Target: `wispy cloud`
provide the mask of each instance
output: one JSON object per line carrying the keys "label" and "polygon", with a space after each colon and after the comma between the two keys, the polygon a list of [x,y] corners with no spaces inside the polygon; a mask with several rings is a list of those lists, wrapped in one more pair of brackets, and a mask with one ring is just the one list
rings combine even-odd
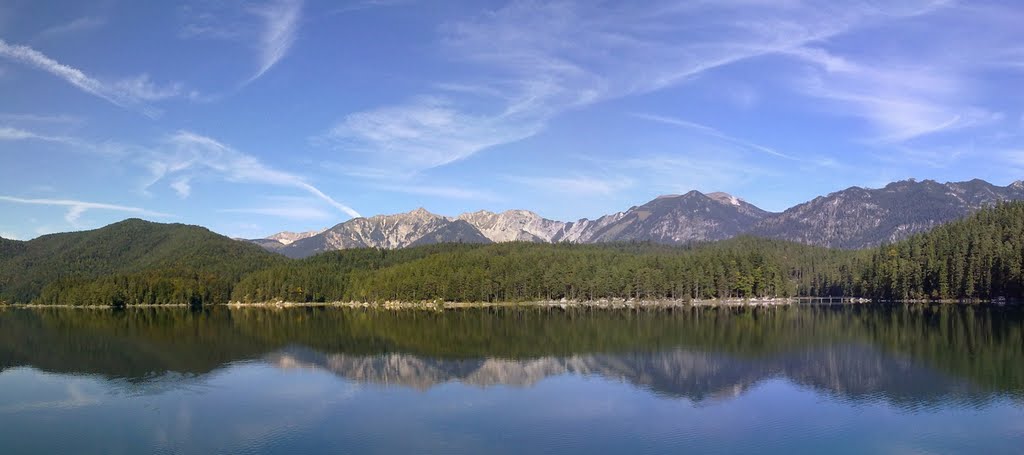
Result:
{"label": "wispy cloud", "polygon": [[64,114],[50,115],[46,115],[22,113],[0,113],[0,120],[15,122],[40,123],[69,124],[75,124],[82,123],[83,119],[79,117]]}
{"label": "wispy cloud", "polygon": [[[442,29],[442,49],[467,76],[461,80],[437,81],[431,85],[438,91],[399,105],[378,108],[348,115],[327,133],[353,163],[374,162],[415,172],[455,162],[492,147],[517,141],[538,134],[558,114],[610,99],[649,92],[680,84],[698,75],[740,61],[806,46],[863,25],[936,7],[930,1],[917,8],[888,9],[864,4],[838,6],[830,2],[786,3],[742,1],[702,2],[655,1],[641,8],[567,1],[540,2],[527,0],[511,2],[505,6],[465,20],[448,23]],[[452,94],[460,95],[458,102],[445,97]]]}
{"label": "wispy cloud", "polygon": [[384,107],[348,115],[324,136],[341,149],[352,154],[357,161],[368,161],[370,166],[379,165],[386,168],[388,173],[409,173],[437,167],[463,159],[482,149],[518,140],[535,134],[542,125],[527,118],[512,119],[504,115],[475,114],[460,111],[444,98],[431,97],[414,100],[406,105]]}
{"label": "wispy cloud", "polygon": [[830,53],[824,49],[803,47],[787,50],[786,54],[815,65],[819,70],[799,80],[798,89],[808,95],[836,103],[840,106],[837,111],[864,118],[873,124],[878,132],[878,140],[886,142],[899,142],[931,134],[992,123],[1002,119],[1001,114],[971,105],[962,99],[968,88],[955,69],[931,67],[924,65],[861,63]]}
{"label": "wispy cloud", "polygon": [[35,40],[48,40],[96,29],[106,25],[107,21],[105,17],[91,16],[83,16],[68,22],[52,26],[41,31],[35,36]]}
{"label": "wispy cloud", "polygon": [[0,125],[0,141],[20,141],[29,140],[49,142],[66,145],[65,150],[77,153],[86,153],[107,158],[123,158],[135,152],[137,148],[111,142],[95,143],[76,137],[45,133],[27,129]]}
{"label": "wispy cloud", "polygon": [[147,187],[165,179],[173,179],[171,185],[180,196],[187,197],[191,192],[191,180],[209,174],[215,174],[231,182],[265,184],[298,189],[312,195],[351,217],[361,216],[354,209],[332,198],[300,176],[271,168],[256,158],[236,150],[211,138],[186,131],[179,131],[166,139],[166,146],[150,152],[144,159],[145,165],[151,172],[151,179]]}
{"label": "wispy cloud", "polygon": [[76,150],[84,150],[123,162],[134,163],[143,167],[149,172],[149,177],[143,186],[144,190],[162,181],[168,181],[167,185],[182,199],[192,196],[192,185],[195,180],[213,176],[229,182],[263,184],[299,189],[351,217],[361,216],[357,211],[329,196],[300,176],[272,168],[253,156],[245,154],[211,138],[186,131],[180,131],[165,138],[161,145],[152,148],[112,143],[96,144],[70,137],[51,136],[13,127],[0,126],[0,140],[39,140],[57,142],[71,146]]}
{"label": "wispy cloud", "polygon": [[253,9],[254,13],[264,20],[264,27],[259,39],[260,46],[259,51],[260,65],[256,73],[248,79],[247,83],[257,79],[265,73],[283,58],[294,44],[301,19],[301,13],[303,4],[303,0],[276,0],[268,4]]}
{"label": "wispy cloud", "polygon": [[[115,83],[114,87],[117,91],[126,95],[131,99],[142,101],[158,101],[179,96],[186,95],[184,88],[181,83],[174,83],[162,86],[156,84],[151,81],[148,74],[143,74],[136,77],[121,80]],[[188,96],[195,96],[191,92]]]}
{"label": "wispy cloud", "polygon": [[183,176],[174,180],[169,186],[182,198],[186,198],[190,196],[191,192],[191,176]]}
{"label": "wispy cloud", "polygon": [[792,156],[779,152],[772,148],[750,142],[725,133],[715,128],[705,125],[673,117],[652,114],[640,113],[633,113],[632,116],[638,118],[655,122],[684,128],[740,146],[744,148],[790,160],[796,160]]}
{"label": "wispy cloud", "polygon": [[9,44],[5,41],[0,40],[0,56],[22,63],[27,64],[48,72],[63,79],[69,83],[88,93],[98,96],[120,106],[124,106],[125,101],[111,93],[109,89],[99,81],[88,76],[80,70],[62,64],[27,46]]}
{"label": "wispy cloud", "polygon": [[182,92],[180,86],[174,84],[164,87],[158,87],[151,83],[146,75],[111,83],[106,83],[87,75],[79,69],[63,64],[28,46],[10,44],[0,38],[0,57],[42,70],[60,78],[79,89],[121,107],[136,109],[151,117],[158,116],[161,112],[145,103],[178,95]]}
{"label": "wispy cloud", "polygon": [[417,0],[365,0],[361,1],[355,1],[343,6],[331,10],[328,14],[342,14],[349,13],[371,9],[385,7],[391,7],[413,3]]}
{"label": "wispy cloud", "polygon": [[263,2],[205,2],[195,6],[185,6],[180,9],[183,22],[179,35],[183,39],[209,39],[229,41],[242,45],[255,51],[257,65],[255,70],[239,84],[238,89],[260,78],[286,56],[296,41],[303,19],[304,0],[270,0]]}
{"label": "wispy cloud", "polygon": [[0,196],[0,201],[22,204],[67,207],[68,209],[64,219],[69,223],[77,226],[77,222],[84,213],[89,210],[100,210],[126,212],[144,216],[159,217],[172,217],[169,214],[147,210],[143,208],[111,204],[75,200],[61,199],[36,199],[22,198],[10,196]]}
{"label": "wispy cloud", "polygon": [[756,180],[780,176],[774,169],[744,158],[744,152],[730,145],[723,146],[707,146],[694,153],[651,153],[619,159],[607,159],[579,156],[578,159],[589,162],[607,172],[615,171],[627,175],[641,176],[645,188],[667,193],[681,193],[696,189],[704,191],[720,191],[731,188],[737,188]]}
{"label": "wispy cloud", "polygon": [[226,213],[234,213],[270,216],[295,220],[326,220],[334,218],[331,214],[317,207],[287,206],[285,207],[257,207],[245,208],[223,209],[219,211]]}
{"label": "wispy cloud", "polygon": [[70,145],[79,145],[76,141],[70,138],[58,136],[46,135],[22,129],[6,126],[0,126],[0,141],[36,140],[62,143]]}
{"label": "wispy cloud", "polygon": [[497,195],[489,191],[476,189],[453,186],[437,185],[429,185],[417,183],[404,183],[400,184],[372,184],[372,188],[390,192],[429,196],[439,197],[449,199],[479,200],[484,201],[496,201],[500,199]]}
{"label": "wispy cloud", "polygon": [[537,190],[552,194],[563,194],[567,193],[580,196],[610,196],[633,185],[632,179],[624,177],[600,177],[580,175],[568,177],[515,176],[507,176],[506,179],[515,183],[529,186]]}

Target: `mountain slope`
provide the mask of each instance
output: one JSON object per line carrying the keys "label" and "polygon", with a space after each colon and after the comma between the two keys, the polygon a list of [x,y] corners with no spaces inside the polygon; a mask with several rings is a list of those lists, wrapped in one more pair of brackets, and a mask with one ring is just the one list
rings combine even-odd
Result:
{"label": "mountain slope", "polygon": [[155,270],[170,270],[179,275],[195,272],[234,277],[270,264],[278,259],[255,245],[221,236],[201,227],[178,224],[163,224],[134,219],[130,219],[95,230],[47,235],[28,241],[0,246],[0,301],[17,302],[28,302],[39,296],[46,286],[58,280],[89,280],[113,274],[131,274]]}
{"label": "mountain slope", "polygon": [[485,236],[493,242],[521,241],[540,242],[551,242],[565,227],[566,223],[543,218],[535,213],[525,210],[510,210],[498,213],[482,210],[475,212],[462,214],[457,218],[467,222],[478,229]]}
{"label": "mountain slope", "polygon": [[455,220],[440,227],[422,236],[407,246],[419,246],[440,243],[492,243],[489,239],[471,224],[463,220]]}
{"label": "mountain slope", "polygon": [[766,218],[749,231],[753,235],[781,239],[822,246],[850,249],[862,248],[900,240],[916,233],[926,231],[938,225],[964,217],[984,207],[1003,201],[1024,199],[1024,184],[1017,182],[1005,187],[999,187],[980,180],[942,184],[931,180],[918,181],[909,180],[892,183],[881,189],[868,189],[853,187],[821,197],[789,209],[778,215]]}
{"label": "mountain slope", "polygon": [[0,261],[7,257],[20,253],[24,248],[25,242],[15,240],[7,239],[0,237]]}
{"label": "mountain slope", "polygon": [[295,242],[296,241],[314,236],[324,231],[322,228],[321,230],[302,232],[295,232],[285,231],[274,234],[265,238],[267,240],[277,241],[283,245],[287,245]]}
{"label": "mountain slope", "polygon": [[260,239],[243,239],[246,241],[257,245],[268,251],[272,251],[275,252],[287,245],[277,240],[266,238],[262,238]]}
{"label": "mountain slope", "polygon": [[317,235],[325,230],[316,230],[318,231],[297,232],[283,231],[264,238],[254,239],[246,239],[246,241],[256,244],[269,251],[276,252],[288,245],[292,244],[296,241],[308,238]]}
{"label": "mountain slope", "polygon": [[583,243],[626,241],[653,241],[658,243],[679,244],[697,241],[721,240],[735,236],[748,230],[757,222],[765,218],[769,213],[724,193],[714,193],[714,198],[694,190],[683,195],[662,196],[643,205],[631,208],[627,211],[605,216],[593,221],[584,219],[566,226],[565,230],[553,240]]}
{"label": "mountain slope", "polygon": [[[449,218],[431,213],[422,208],[406,213],[391,215],[382,215],[366,218],[356,218],[337,225],[321,233],[295,242],[278,249],[284,255],[295,258],[307,257],[322,252],[342,249],[367,247],[391,249],[408,247],[414,244],[467,241],[481,237],[486,238],[475,229],[470,225],[448,226],[455,222]],[[431,233],[433,241],[426,240],[416,243]],[[448,231],[441,230],[448,227]]]}

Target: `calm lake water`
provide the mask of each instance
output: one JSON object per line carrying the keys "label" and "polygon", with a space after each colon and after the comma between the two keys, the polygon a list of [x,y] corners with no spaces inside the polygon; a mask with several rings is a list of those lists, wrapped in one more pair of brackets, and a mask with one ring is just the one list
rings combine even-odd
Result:
{"label": "calm lake water", "polygon": [[915,453],[1021,453],[1024,449],[1024,317],[1019,309],[951,306],[858,306],[640,311],[463,310],[440,313],[329,309],[143,309],[119,311],[75,309],[0,309],[0,453],[445,453]]}

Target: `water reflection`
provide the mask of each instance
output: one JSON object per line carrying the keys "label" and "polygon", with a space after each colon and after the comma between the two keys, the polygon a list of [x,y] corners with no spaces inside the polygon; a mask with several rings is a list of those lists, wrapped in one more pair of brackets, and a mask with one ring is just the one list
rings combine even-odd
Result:
{"label": "water reflection", "polygon": [[266,357],[267,362],[281,368],[305,368],[327,371],[347,380],[373,384],[406,386],[426,390],[441,384],[455,382],[481,387],[500,386],[528,387],[550,377],[565,375],[595,376],[627,383],[664,396],[683,398],[696,402],[734,398],[764,381],[778,377],[848,401],[883,401],[901,408],[926,408],[940,404],[962,406],[979,406],[1002,394],[997,391],[987,391],[965,380],[961,380],[867,346],[842,344],[813,350],[748,359],[722,354],[682,349],[651,353],[605,354],[527,359],[440,359],[397,353],[366,356],[322,353],[305,348],[292,348],[273,353]]}
{"label": "water reflection", "polygon": [[8,309],[0,312],[0,371],[27,366],[48,372],[102,376],[127,395],[157,393],[177,388],[201,391],[206,377],[235,362],[265,362],[276,367],[318,369],[353,382],[412,387],[423,391],[452,381],[478,387],[505,386],[529,387],[545,379],[566,375],[591,376],[623,382],[661,395],[701,402],[734,398],[767,379],[780,378],[845,400],[889,403],[906,409],[927,408],[938,403],[977,406],[999,398],[1021,399],[1024,382],[1024,325],[1019,310],[987,307],[872,306],[866,307],[690,310],[671,312],[480,310],[441,313],[322,309],[267,310],[214,308],[203,311],[144,309],[119,311],[51,309],[43,310]]}

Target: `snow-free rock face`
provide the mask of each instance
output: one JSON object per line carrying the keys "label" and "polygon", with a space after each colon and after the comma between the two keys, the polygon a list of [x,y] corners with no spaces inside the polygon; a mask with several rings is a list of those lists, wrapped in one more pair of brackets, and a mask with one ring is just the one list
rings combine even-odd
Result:
{"label": "snow-free rock face", "polygon": [[297,241],[317,235],[324,231],[322,228],[321,230],[302,232],[292,232],[286,231],[275,234],[265,238],[267,240],[274,240],[284,245],[288,245]]}
{"label": "snow-free rock face", "polygon": [[475,227],[484,235],[493,242],[523,241],[538,242],[551,242],[557,234],[563,230],[566,223],[543,218],[535,213],[525,210],[510,210],[498,213],[483,210],[475,212],[462,214],[457,218],[467,222]]}
{"label": "snow-free rock face", "polygon": [[426,234],[409,244],[409,246],[418,246],[439,243],[491,243],[491,241],[476,228],[464,220],[453,220]]}
{"label": "snow-free rock face", "polygon": [[754,235],[795,241],[814,245],[843,248],[862,248],[897,241],[947,222],[961,218],[983,207],[1004,201],[1024,199],[1024,186],[1019,181],[1002,188],[980,180],[942,184],[931,180],[918,181],[907,180],[892,183],[881,189],[868,189],[853,187],[795,206],[776,216],[766,218],[749,232]]}
{"label": "snow-free rock face", "polygon": [[749,228],[769,213],[724,193],[716,193],[717,197],[713,198],[696,191],[682,195],[661,196],[643,205],[593,220],[585,219],[567,223],[545,219],[532,212],[521,210],[511,210],[498,214],[482,211],[461,215],[459,219],[467,220],[494,242],[518,241],[590,243],[639,240],[678,244],[696,241],[725,239]]}
{"label": "snow-free rock face", "polygon": [[563,235],[554,239],[585,243],[621,241],[652,241],[660,243],[679,244],[697,241],[722,240],[737,235],[749,229],[770,213],[724,193],[716,193],[716,198],[694,191],[682,195],[661,196],[643,205],[595,220],[581,220],[567,227]]}
{"label": "snow-free rock face", "polygon": [[367,247],[393,249],[430,243],[453,242],[482,243],[488,240],[469,224],[451,225],[457,221],[420,208],[407,213],[391,215],[382,215],[366,218],[356,218],[335,226],[319,234],[295,242],[278,250],[289,257],[305,257],[322,252],[342,249]]}
{"label": "snow-free rock face", "polygon": [[721,192],[714,192],[707,194],[707,197],[720,203],[730,205],[734,207],[742,214],[753,218],[762,219],[772,214],[741,199],[727,193]]}
{"label": "snow-free rock face", "polygon": [[278,252],[286,246],[291,244],[299,240],[305,239],[317,235],[325,230],[317,230],[319,231],[298,232],[300,233],[285,231],[274,234],[265,238],[247,240],[256,244],[269,251]]}

